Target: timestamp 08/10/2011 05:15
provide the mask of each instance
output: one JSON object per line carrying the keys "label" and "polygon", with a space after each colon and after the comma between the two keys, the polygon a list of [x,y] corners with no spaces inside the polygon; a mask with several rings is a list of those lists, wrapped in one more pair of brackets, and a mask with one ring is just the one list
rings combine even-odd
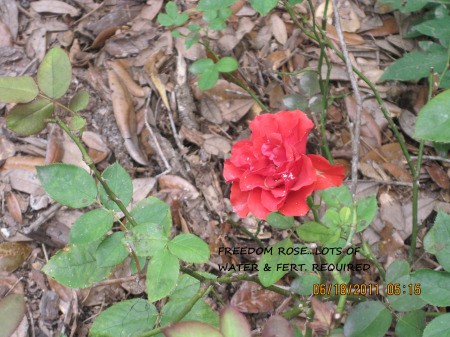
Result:
{"label": "timestamp 08/10/2011 05:15", "polygon": [[360,295],[367,296],[384,294],[387,295],[404,295],[419,296],[421,293],[421,283],[410,284],[392,283],[388,283],[383,286],[376,284],[364,284],[366,283],[358,284],[359,283],[351,284],[343,284],[322,283],[318,284],[313,284],[313,295],[353,295]]}

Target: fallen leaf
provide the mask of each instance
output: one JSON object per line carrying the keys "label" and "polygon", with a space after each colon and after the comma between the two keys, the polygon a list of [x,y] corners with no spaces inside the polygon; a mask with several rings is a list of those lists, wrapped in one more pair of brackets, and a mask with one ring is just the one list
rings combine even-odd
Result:
{"label": "fallen leaf", "polygon": [[36,166],[40,166],[45,165],[45,158],[41,157],[27,156],[13,156],[15,157],[11,157],[7,158],[1,170],[22,169],[27,170],[34,173],[36,172]]}
{"label": "fallen leaf", "polygon": [[172,175],[163,175],[158,178],[159,189],[178,189],[184,192],[188,198],[193,199],[199,198],[200,194],[195,187],[189,182],[185,179],[181,177]]}
{"label": "fallen leaf", "polygon": [[217,156],[220,158],[225,158],[227,154],[231,152],[231,145],[229,140],[223,137],[214,135],[205,135],[203,136],[205,140],[203,144],[203,147],[205,151],[212,155]]}
{"label": "fallen leaf", "polygon": [[311,328],[319,335],[328,331],[333,327],[333,320],[332,316],[333,316],[335,310],[334,305],[330,302],[323,302],[315,297],[311,297],[311,305],[314,312],[314,320],[310,324]]}
{"label": "fallen leaf", "polygon": [[274,311],[284,298],[280,294],[264,289],[259,285],[255,283],[251,282],[242,282],[239,288],[236,292],[231,299],[230,304],[235,307],[240,311],[246,313],[262,313]]}
{"label": "fallen leaf", "polygon": [[380,27],[375,28],[364,32],[364,34],[370,35],[375,37],[379,37],[386,36],[393,34],[397,34],[399,32],[399,28],[394,17],[395,16],[388,16],[387,18],[383,20],[383,25]]}
{"label": "fallen leaf", "polygon": [[[365,43],[365,41],[360,35],[353,33],[343,32],[344,40],[347,45],[360,45]],[[331,26],[332,25],[327,25],[326,28],[327,36],[334,41],[334,42],[339,43],[339,39],[335,27]]]}
{"label": "fallen leaf", "polygon": [[170,107],[166,92],[166,88],[160,78],[156,64],[165,58],[165,54],[163,50],[159,50],[153,54],[149,57],[144,65],[144,69],[149,77],[153,84],[156,88],[167,110],[171,111]]}
{"label": "fallen leaf", "polygon": [[144,97],[146,93],[144,89],[136,83],[130,75],[126,68],[125,62],[121,60],[117,61],[112,61],[108,63],[111,67],[116,73],[122,82],[133,96],[138,97]]}
{"label": "fallen leaf", "polygon": [[15,156],[14,155],[16,151],[14,143],[8,140],[4,135],[0,135],[0,162],[13,156]]}
{"label": "fallen leaf", "polygon": [[28,244],[19,242],[5,242],[0,244],[0,271],[12,272],[19,268],[28,257],[32,250]]}
{"label": "fallen leaf", "polygon": [[112,26],[105,29],[98,34],[95,38],[90,48],[94,49],[98,49],[103,47],[108,39],[113,36],[120,27],[116,26]]}
{"label": "fallen leaf", "polygon": [[278,15],[274,14],[273,13],[270,17],[272,28],[273,34],[275,38],[281,45],[285,45],[287,41],[287,33],[286,26],[284,22]]}
{"label": "fallen leaf", "polygon": [[425,168],[428,173],[433,181],[440,187],[444,189],[449,189],[450,187],[450,182],[449,178],[447,174],[441,166],[433,162],[431,162],[424,165]]}
{"label": "fallen leaf", "polygon": [[67,14],[73,17],[79,16],[80,11],[76,8],[64,2],[55,0],[41,0],[39,1],[35,1],[30,3],[32,9],[39,13],[44,13],[63,14]]}
{"label": "fallen leaf", "polygon": [[22,213],[20,205],[16,195],[14,192],[9,192],[6,196],[6,204],[8,211],[14,220],[19,223],[22,223],[23,221]]}

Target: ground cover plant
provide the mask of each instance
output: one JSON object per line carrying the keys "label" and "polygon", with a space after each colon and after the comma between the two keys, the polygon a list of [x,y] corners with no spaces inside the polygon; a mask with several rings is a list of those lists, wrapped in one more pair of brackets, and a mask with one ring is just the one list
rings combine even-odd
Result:
{"label": "ground cover plant", "polygon": [[[310,1],[227,1],[201,0],[192,7],[173,1],[148,6],[154,23],[178,43],[176,85],[168,85],[158,73],[158,62],[165,57],[161,51],[144,54],[142,65],[151,84],[144,90],[131,76],[125,63],[110,61],[107,72],[114,117],[125,148],[136,163],[149,168],[149,154],[157,156],[159,185],[166,185],[167,195],[138,194],[132,175],[141,174],[101,155],[101,146],[87,146],[86,134],[93,119],[86,110],[96,92],[73,87],[76,57],[59,46],[49,47],[34,73],[0,77],[0,102],[5,103],[7,131],[26,140],[51,128],[63,133],[80,159],[77,164],[56,156],[33,165],[34,175],[56,206],[76,210],[64,248],[55,250],[40,270],[55,289],[92,289],[126,284],[127,294],[104,307],[103,299],[84,335],[94,336],[226,337],[245,336],[362,336],[447,336],[450,330],[450,266],[449,249],[450,217],[442,202],[426,224],[422,215],[421,182],[425,169],[440,188],[450,189],[447,174],[438,164],[423,164],[426,159],[448,162],[450,92],[448,88],[449,40],[444,33],[449,12],[446,1],[379,1],[397,11],[425,13],[421,21],[411,25],[410,39],[422,34],[431,40],[419,43],[423,51],[412,51],[388,66],[377,82],[418,80],[425,90],[415,123],[406,131],[404,113],[394,115],[378,85],[352,62],[349,46],[358,38],[342,32],[337,1],[324,1],[320,6]],[[296,89],[268,96],[240,73],[251,66],[236,57],[232,50],[242,48],[230,38],[222,40],[222,45],[214,45],[215,34],[227,31],[241,9],[271,23],[275,40],[288,44],[286,22],[316,48],[316,67],[281,68],[291,55],[270,54],[272,65],[267,74],[280,86],[295,81]],[[196,227],[183,216],[181,203],[198,200],[200,194],[188,180],[205,178],[206,156],[216,156],[222,184],[228,186],[229,206],[215,216],[205,211],[198,216],[214,229]],[[11,293],[12,287],[0,301],[0,314],[5,337],[15,332],[25,317],[25,302],[21,293]],[[349,159],[346,163],[333,148],[332,111],[344,101],[350,122],[346,123]],[[374,101],[391,142],[383,145],[374,116],[368,113],[361,94],[363,86]],[[182,156],[188,157],[186,147],[202,146],[189,163],[198,170],[194,175],[181,165],[172,146],[178,147]],[[202,135],[192,107],[195,95],[209,124],[210,134]],[[350,84],[345,91],[333,88],[333,70],[338,62]],[[170,121],[165,126],[175,134],[172,144],[158,133],[156,117]],[[405,188],[409,202],[402,205],[389,195],[390,185]],[[366,191],[360,188],[362,175],[389,187]],[[56,336],[76,336],[76,320],[71,330],[65,321],[60,321]],[[397,211],[408,213],[408,235],[401,237]],[[223,124],[238,124],[251,108],[247,132],[233,127],[224,131]],[[246,110],[233,115],[230,105],[243,97]],[[187,64],[181,55],[197,48],[204,50]],[[146,131],[151,147],[147,152],[137,134]],[[210,194],[216,183],[212,179],[203,185],[202,195]],[[142,113],[134,113],[132,95],[139,102]],[[192,95],[186,81],[189,76],[198,91]],[[4,244],[2,250],[17,252],[19,246]],[[214,90],[224,90],[223,98],[214,101]],[[164,109],[165,116],[147,113],[150,109]],[[92,49],[102,48],[106,41],[94,40]],[[98,39],[107,40],[120,28],[116,28]],[[372,234],[382,217],[380,236]],[[232,299],[226,297],[232,287],[239,287]],[[18,263],[4,258],[2,268]],[[221,132],[233,140],[228,143],[216,134]],[[65,2],[53,1],[62,9],[69,10]],[[361,143],[369,141],[370,151],[364,152]],[[225,113],[213,109],[225,103]],[[7,205],[10,213],[14,207],[10,197]],[[189,211],[201,208],[193,202]],[[398,180],[391,182],[384,171]],[[235,45],[225,53],[227,43]],[[176,109],[169,93],[176,97]],[[152,106],[151,96],[159,96]],[[105,46],[112,54],[113,46]]]}

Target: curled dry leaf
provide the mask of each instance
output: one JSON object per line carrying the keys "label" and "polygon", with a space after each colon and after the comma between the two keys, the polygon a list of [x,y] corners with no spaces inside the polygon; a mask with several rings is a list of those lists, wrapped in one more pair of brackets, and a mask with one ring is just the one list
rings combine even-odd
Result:
{"label": "curled dry leaf", "polygon": [[76,8],[62,1],[52,0],[41,0],[39,1],[31,2],[31,8],[37,12],[40,13],[66,14],[71,15],[69,16],[75,17],[79,15],[80,11]]}
{"label": "curled dry leaf", "polygon": [[387,36],[392,34],[396,34],[399,32],[399,28],[397,24],[396,19],[392,16],[388,16],[387,18],[383,20],[383,25],[380,27],[374,28],[363,33],[369,35],[376,37],[378,37]]}
{"label": "curled dry leaf", "polygon": [[94,40],[90,48],[94,49],[98,49],[103,47],[108,39],[113,36],[120,27],[118,26],[113,26],[105,29],[98,34]]}
{"label": "curled dry leaf", "polygon": [[156,183],[156,179],[152,177],[148,177],[146,178],[137,178],[132,180],[133,189],[132,204],[136,204],[138,201],[142,200],[148,196],[154,187]]}
{"label": "curled dry leaf", "polygon": [[36,171],[35,167],[45,165],[45,158],[41,157],[27,156],[15,156],[13,157],[9,157],[5,162],[2,168],[2,170],[20,169],[27,170],[31,172],[36,172]]}
{"label": "curled dry leaf", "polygon": [[205,140],[203,144],[203,146],[204,150],[208,152],[209,154],[217,156],[221,158],[225,158],[225,157],[231,150],[231,145],[229,140],[223,137],[215,135],[205,135],[203,136]]}
{"label": "curled dry leaf", "polygon": [[5,242],[0,244],[0,271],[12,272],[21,266],[23,262],[27,259],[30,254],[32,250],[28,244],[19,242]]}
{"label": "curled dry leaf", "polygon": [[408,171],[404,169],[404,165],[399,166],[399,165],[394,164],[390,163],[383,163],[382,166],[387,172],[399,181],[404,182],[412,182],[413,180],[412,176],[411,175]]}
{"label": "curled dry leaf", "polygon": [[284,22],[278,15],[274,14],[270,17],[272,27],[272,31],[275,38],[281,45],[284,45],[287,41],[287,31],[286,26]]}
{"label": "curled dry leaf", "polygon": [[161,62],[165,58],[165,54],[163,50],[159,50],[152,54],[148,59],[144,65],[144,69],[148,76],[151,81],[156,88],[167,110],[171,111],[170,107],[166,92],[166,88],[164,84],[161,80],[158,73],[157,63]]}
{"label": "curled dry leaf", "polygon": [[4,160],[10,157],[14,156],[15,152],[16,152],[14,143],[13,143],[7,139],[7,138],[2,135],[0,135],[0,161]]}
{"label": "curled dry leaf", "polygon": [[150,21],[154,19],[158,14],[160,11],[163,4],[163,0],[153,0],[150,2],[148,2],[148,5],[143,7],[139,15],[142,19],[148,20]]}
{"label": "curled dry leaf", "polygon": [[433,162],[425,164],[424,166],[433,181],[440,187],[444,189],[449,189],[450,187],[450,182],[449,178],[447,174],[441,166]]}
{"label": "curled dry leaf", "polygon": [[256,283],[250,282],[243,282],[231,299],[230,304],[235,307],[240,311],[246,313],[263,313],[267,312],[274,311],[283,299],[281,295],[277,293],[264,289]]}
{"label": "curled dry leaf", "polygon": [[145,95],[145,90],[135,82],[131,76],[126,68],[127,68],[125,62],[122,60],[118,61],[112,61],[108,63],[111,67],[116,73],[122,82],[133,96],[138,97],[144,97]]}
{"label": "curled dry leaf", "polygon": [[82,139],[84,143],[88,146],[88,152],[91,158],[93,159],[94,163],[98,163],[106,159],[110,153],[110,149],[109,149],[104,141],[101,136],[96,133],[89,131],[85,131],[82,135]]}
{"label": "curled dry leaf", "polygon": [[262,337],[275,337],[279,336],[288,337],[293,337],[295,336],[293,327],[291,325],[286,319],[279,315],[274,315],[267,320],[264,326],[262,333]]}
{"label": "curled dry leaf", "polygon": [[23,219],[20,204],[15,193],[13,192],[9,192],[6,196],[6,203],[8,211],[14,220],[19,223],[22,223]]}
{"label": "curled dry leaf", "polygon": [[136,119],[134,107],[129,93],[127,89],[123,84],[117,74],[112,70],[108,70],[108,76],[110,88],[112,92],[112,100],[113,110],[117,125],[124,139],[124,143],[127,150],[132,158],[142,165],[146,165],[149,163],[139,147],[136,131]]}
{"label": "curled dry leaf", "polygon": [[[344,39],[347,45],[360,45],[365,43],[365,40],[359,35],[355,33],[351,33],[345,32],[343,33]],[[327,33],[327,36],[334,41],[334,42],[339,43],[339,39],[335,27],[331,26],[332,25],[327,25],[326,29]]]}
{"label": "curled dry leaf", "polygon": [[194,199],[198,198],[200,194],[194,186],[189,182],[183,178],[178,176],[170,175],[165,175],[158,178],[159,189],[177,189],[181,190],[187,194],[189,198]]}
{"label": "curled dry leaf", "polygon": [[62,160],[63,156],[63,149],[61,145],[62,141],[62,140],[58,133],[56,132],[52,132],[49,136],[47,143],[45,159],[45,164],[47,165],[53,163],[59,162]]}
{"label": "curled dry leaf", "polygon": [[330,302],[323,302],[315,297],[311,297],[311,304],[314,311],[314,320],[310,324],[314,331],[319,335],[330,330],[333,326],[333,315],[335,310],[334,305]]}

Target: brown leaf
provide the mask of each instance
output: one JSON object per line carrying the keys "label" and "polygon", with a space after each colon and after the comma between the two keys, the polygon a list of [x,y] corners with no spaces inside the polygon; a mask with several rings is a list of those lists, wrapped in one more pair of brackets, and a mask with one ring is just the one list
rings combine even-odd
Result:
{"label": "brown leaf", "polygon": [[14,156],[14,155],[16,151],[14,143],[10,141],[5,137],[2,135],[0,135],[0,161],[4,160],[10,157]]}
{"label": "brown leaf", "polygon": [[165,54],[163,50],[160,50],[152,54],[150,57],[149,57],[144,65],[144,69],[149,77],[153,84],[156,88],[167,110],[171,111],[170,107],[166,92],[166,88],[164,84],[161,80],[159,76],[156,64],[161,61],[165,58]]}
{"label": "brown leaf", "polygon": [[128,89],[131,94],[136,97],[144,97],[145,95],[145,90],[135,82],[129,73],[126,68],[125,62],[121,60],[119,61],[112,61],[108,63],[111,67],[116,73],[122,82],[124,86]]}
{"label": "brown leaf", "polygon": [[[360,35],[353,33],[343,32],[344,39],[347,45],[360,45],[365,43],[365,41]],[[326,29],[327,35],[329,38],[338,43],[339,43],[339,39],[335,27],[331,26],[332,25],[327,25]]]}
{"label": "brown leaf", "polygon": [[117,125],[124,139],[125,146],[131,157],[136,161],[142,165],[146,165],[149,163],[139,147],[136,131],[136,116],[132,100],[126,86],[121,81],[116,72],[112,70],[108,70],[108,76],[110,88],[112,91],[112,101],[114,114]]}
{"label": "brown leaf", "polygon": [[44,13],[63,14],[67,14],[73,17],[79,16],[80,11],[76,8],[64,2],[55,0],[41,0],[39,1],[35,1],[30,4],[32,9],[39,13]]}
{"label": "brown leaf", "polygon": [[[369,138],[374,138],[379,147],[381,144],[381,131],[374,119],[366,110],[362,108],[361,119],[361,135],[365,136]],[[352,96],[346,96],[344,99],[348,115],[353,122],[356,117],[356,113],[357,107],[355,98]]]}
{"label": "brown leaf", "polygon": [[12,157],[9,157],[5,162],[1,170],[22,169],[27,170],[32,172],[36,172],[36,171],[35,167],[45,165],[45,160],[43,157],[25,156],[16,156]]}
{"label": "brown leaf", "polygon": [[262,313],[267,312],[274,311],[276,307],[280,304],[283,298],[280,294],[264,289],[256,283],[250,282],[243,282],[240,287],[233,296],[230,302],[231,305],[235,307],[240,311],[246,313]]}
{"label": "brown leaf", "polygon": [[332,316],[333,316],[335,310],[334,305],[330,302],[325,303],[314,297],[312,297],[311,300],[312,309],[314,310],[314,321],[310,323],[311,328],[319,334],[328,331],[332,328],[333,322]]}
{"label": "brown leaf", "polygon": [[278,315],[274,315],[267,320],[264,326],[262,333],[262,337],[295,337],[294,331],[290,323],[283,317]]}
{"label": "brown leaf", "polygon": [[9,28],[7,25],[0,21],[0,47],[10,47],[13,45],[12,40],[12,36]]}
{"label": "brown leaf", "polygon": [[184,192],[189,198],[194,199],[198,198],[200,194],[194,186],[189,182],[183,178],[178,176],[170,175],[164,175],[158,178],[159,189],[178,189]]}
{"label": "brown leaf", "polygon": [[98,49],[103,47],[105,44],[106,40],[113,36],[120,27],[116,26],[112,26],[105,29],[98,34],[94,40],[90,48],[94,49]]}
{"label": "brown leaf", "polygon": [[14,192],[9,192],[6,196],[6,203],[8,210],[8,211],[15,221],[21,224],[23,220],[21,208],[18,200]]}
{"label": "brown leaf", "polygon": [[282,45],[284,45],[287,41],[287,33],[286,26],[284,22],[278,15],[274,14],[270,17],[272,28],[273,34],[276,40]]}
{"label": "brown leaf", "polygon": [[152,20],[157,16],[160,11],[163,4],[163,0],[153,0],[150,2],[148,2],[148,6],[143,7],[139,16],[144,19],[147,20],[151,21]]}
{"label": "brown leaf", "polygon": [[438,186],[444,189],[449,189],[450,187],[450,181],[448,176],[441,166],[433,162],[430,162],[425,165],[424,164],[425,168],[432,179]]}
{"label": "brown leaf", "polygon": [[225,158],[225,157],[231,150],[231,145],[229,140],[223,137],[214,135],[205,135],[203,136],[205,140],[203,144],[203,147],[205,151],[212,155],[217,156],[220,158]]}
{"label": "brown leaf", "polygon": [[0,271],[12,272],[21,266],[23,262],[27,259],[30,254],[32,250],[28,244],[19,242],[5,242],[0,244]]}
{"label": "brown leaf", "polygon": [[380,27],[374,28],[363,33],[369,35],[376,37],[378,37],[387,36],[392,34],[396,34],[399,32],[399,28],[396,21],[394,16],[388,16],[387,18],[383,20],[383,25]]}
{"label": "brown leaf", "polygon": [[411,175],[404,167],[391,163],[383,163],[382,166],[386,171],[399,181],[406,182],[412,182],[413,180],[412,176]]}
{"label": "brown leaf", "polygon": [[51,132],[48,138],[46,151],[45,162],[46,165],[53,163],[59,162],[62,160],[63,156],[63,149],[61,145],[62,141],[62,139],[58,133],[59,132]]}
{"label": "brown leaf", "polygon": [[381,239],[379,243],[379,249],[381,257],[386,257],[386,266],[396,260],[405,258],[406,254],[403,240],[401,238],[396,230],[394,230],[393,225],[388,221],[384,221],[385,226],[381,232]]}

